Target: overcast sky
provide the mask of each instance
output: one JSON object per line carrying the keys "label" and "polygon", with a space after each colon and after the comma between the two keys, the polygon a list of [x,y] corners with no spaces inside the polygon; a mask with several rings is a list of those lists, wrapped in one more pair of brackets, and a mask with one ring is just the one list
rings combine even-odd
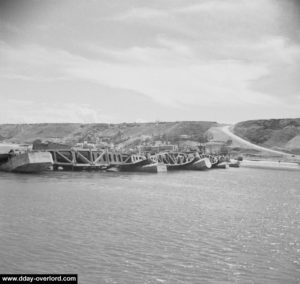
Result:
{"label": "overcast sky", "polygon": [[206,120],[232,123],[249,119],[268,118],[300,117],[300,4],[298,0],[111,0],[47,0],[0,0],[0,123],[79,122],[110,122],[198,120]]}

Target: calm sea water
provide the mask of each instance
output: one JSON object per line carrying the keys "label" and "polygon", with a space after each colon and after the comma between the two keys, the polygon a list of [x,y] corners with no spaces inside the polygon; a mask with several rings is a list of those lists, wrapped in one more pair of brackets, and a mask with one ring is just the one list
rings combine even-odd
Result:
{"label": "calm sea water", "polygon": [[300,171],[269,170],[240,168],[239,169],[213,170],[206,172],[194,172],[188,171],[158,174],[114,173],[59,172],[36,175],[29,175],[0,173],[0,273],[79,273],[79,283],[252,283],[300,283]]}

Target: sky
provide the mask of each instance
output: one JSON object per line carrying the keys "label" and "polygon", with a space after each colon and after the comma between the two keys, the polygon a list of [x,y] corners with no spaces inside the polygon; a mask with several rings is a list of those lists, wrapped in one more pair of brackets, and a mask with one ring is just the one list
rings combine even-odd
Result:
{"label": "sky", "polygon": [[214,121],[230,123],[253,119],[284,118],[300,117],[300,0],[84,0],[0,0],[0,123],[39,123],[48,122],[109,123],[189,120],[198,121]]}

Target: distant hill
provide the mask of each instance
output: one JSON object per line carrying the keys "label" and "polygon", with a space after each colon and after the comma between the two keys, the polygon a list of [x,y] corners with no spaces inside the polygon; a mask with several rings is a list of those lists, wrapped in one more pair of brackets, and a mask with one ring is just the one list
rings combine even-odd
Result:
{"label": "distant hill", "polygon": [[239,136],[253,143],[270,148],[287,151],[296,154],[300,154],[300,118],[295,119],[281,119],[259,120],[253,120],[241,122],[237,123],[234,128],[234,133]]}
{"label": "distant hill", "polygon": [[200,142],[207,142],[206,132],[210,128],[219,125],[215,122],[199,121],[182,121],[180,122],[163,122],[141,123],[132,123],[110,124],[103,123],[87,124],[65,123],[24,124],[6,124],[0,125],[0,142],[31,143],[37,140],[73,145],[79,142],[85,141],[95,143],[101,141],[128,146],[139,143],[145,139],[170,141],[175,142],[182,139]]}
{"label": "distant hill", "polygon": [[[90,124],[68,123],[19,124],[4,124],[0,125],[0,142],[11,143],[32,143],[37,140],[63,144],[72,146],[79,142],[86,142],[97,143],[101,142],[109,144],[111,143],[121,147],[133,147],[144,141],[155,141],[159,140],[188,145],[195,145],[195,143],[204,143],[211,139],[216,140],[222,140],[226,141],[231,139],[225,135],[219,129],[221,125],[215,122],[203,121],[180,121],[176,122],[127,123],[115,124],[100,123]],[[255,144],[274,149],[290,152],[296,154],[300,154],[300,118],[296,119],[284,119],[254,120],[237,123],[234,127],[234,133],[239,136]],[[238,147],[240,145],[231,145]]]}

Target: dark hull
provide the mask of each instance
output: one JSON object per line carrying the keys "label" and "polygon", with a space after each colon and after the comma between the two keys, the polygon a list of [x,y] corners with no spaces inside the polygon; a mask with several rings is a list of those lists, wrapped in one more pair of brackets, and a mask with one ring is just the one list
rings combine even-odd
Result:
{"label": "dark hull", "polygon": [[240,167],[240,161],[234,161],[229,163],[229,167],[233,167],[236,168]]}
{"label": "dark hull", "polygon": [[168,171],[179,170],[183,170],[188,169],[188,167],[195,161],[193,160],[180,164],[166,164],[167,168]]}
{"label": "dark hull", "polygon": [[143,161],[139,161],[135,163],[131,163],[120,165],[117,166],[117,168],[121,171],[137,171],[139,167],[141,167],[147,165],[151,163],[151,161],[147,160],[141,160]]}
{"label": "dark hull", "polygon": [[4,154],[0,154],[0,164],[7,162],[9,157],[9,154],[5,153]]}
{"label": "dark hull", "polygon": [[207,158],[201,158],[203,159],[199,159],[194,162],[186,167],[186,169],[191,170],[206,170],[211,168],[212,166],[212,165],[209,159]]}

